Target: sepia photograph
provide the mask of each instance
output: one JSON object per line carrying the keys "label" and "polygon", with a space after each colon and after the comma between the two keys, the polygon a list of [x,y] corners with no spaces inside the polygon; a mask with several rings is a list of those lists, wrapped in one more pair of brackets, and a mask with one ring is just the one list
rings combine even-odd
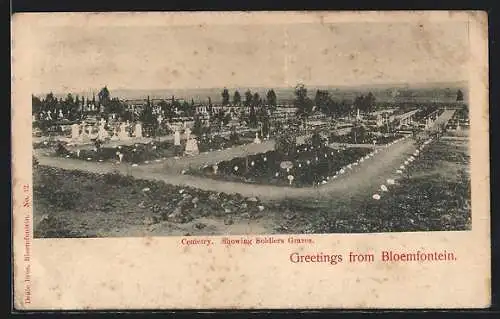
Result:
{"label": "sepia photograph", "polygon": [[170,12],[40,13],[14,15],[12,25],[12,127],[14,286],[16,309],[43,310],[248,309],[430,309],[487,307],[491,301],[489,175],[488,28],[486,13],[469,11],[367,12],[288,12]]}
{"label": "sepia photograph", "polygon": [[462,231],[471,229],[471,184],[469,164],[468,23],[462,21],[423,24],[373,22],[320,24],[136,26],[45,27],[36,44],[45,54],[34,58],[33,71],[40,80],[32,94],[33,200],[34,238],[284,234],[357,233],[429,231]]}

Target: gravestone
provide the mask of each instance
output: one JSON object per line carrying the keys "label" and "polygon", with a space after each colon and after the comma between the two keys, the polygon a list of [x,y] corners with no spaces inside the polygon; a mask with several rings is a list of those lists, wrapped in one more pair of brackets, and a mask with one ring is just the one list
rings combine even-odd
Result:
{"label": "gravestone", "polygon": [[101,125],[99,127],[98,134],[98,138],[102,141],[103,141],[110,136],[109,135],[105,128],[104,123],[103,125],[101,121]]}
{"label": "gravestone", "polygon": [[180,132],[176,129],[175,133],[174,134],[174,145],[177,146],[181,145],[181,139]]}
{"label": "gravestone", "polygon": [[143,137],[142,132],[142,124],[140,123],[136,123],[134,132],[134,136],[137,138],[141,138]]}
{"label": "gravestone", "polygon": [[185,131],[185,139],[189,141],[191,138],[191,130],[190,128],[186,128]]}
{"label": "gravestone", "polygon": [[258,134],[256,131],[255,136],[254,143],[256,144],[260,144],[261,142],[260,137],[259,139]]}
{"label": "gravestone", "polygon": [[89,125],[88,127],[87,125],[88,136],[91,140],[92,139],[98,136],[96,135],[94,135],[93,132],[93,126]]}
{"label": "gravestone", "polygon": [[119,131],[118,136],[120,140],[125,140],[129,139],[128,124],[129,123],[121,123],[119,129]]}
{"label": "gravestone", "polygon": [[72,139],[75,140],[79,139],[80,137],[80,128],[79,124],[75,123],[71,125]]}
{"label": "gravestone", "polygon": [[186,145],[185,150],[185,154],[188,155],[198,155],[199,153],[198,143],[196,139],[191,137],[189,140],[188,139]]}

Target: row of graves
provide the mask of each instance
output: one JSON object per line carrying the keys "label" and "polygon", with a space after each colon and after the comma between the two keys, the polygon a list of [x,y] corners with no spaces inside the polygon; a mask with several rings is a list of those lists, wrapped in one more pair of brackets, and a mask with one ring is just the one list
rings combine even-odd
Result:
{"label": "row of graves", "polygon": [[[211,165],[204,166],[198,169],[192,169],[185,172],[187,174],[206,177],[214,179],[255,184],[262,184],[292,187],[316,187],[334,180],[368,161],[378,153],[379,149],[364,147],[343,147],[335,149],[328,146],[328,141],[320,137],[315,139],[314,134],[312,139],[301,145],[294,145],[285,150],[277,148],[273,151],[242,157],[238,157]],[[402,140],[407,137],[401,137],[389,143],[391,145]]]}
{"label": "row of graves", "polygon": [[95,140],[100,140],[102,143],[108,140],[113,141],[126,141],[133,138],[140,139],[144,137],[143,132],[142,123],[138,122],[133,124],[128,121],[120,123],[117,125],[108,125],[108,123],[103,117],[97,125],[87,124],[84,120],[81,124],[75,123],[71,125],[71,140],[77,142],[83,143]]}
{"label": "row of graves", "polygon": [[465,129],[465,130],[470,128],[470,123],[469,116],[468,112],[464,109],[455,112],[453,116],[447,124],[446,128],[447,130],[451,130],[460,131]]}
{"label": "row of graves", "polygon": [[[55,156],[90,161],[125,163],[129,163],[135,166],[155,162],[160,162],[168,158],[174,158],[179,159],[184,156],[195,156],[201,153],[216,151],[250,143],[262,143],[257,132],[254,139],[242,138],[237,133],[230,136],[226,136],[211,134],[203,134],[197,137],[188,126],[186,129],[176,128],[172,139],[143,139],[141,123],[132,124],[128,122],[121,123],[111,134],[105,122],[101,121],[97,130],[95,127],[75,124],[72,127],[72,133],[71,142],[57,141],[51,144],[44,142],[46,148],[53,148]],[[93,147],[83,147],[86,141],[91,141]],[[128,128],[134,127],[132,131]]]}
{"label": "row of graves", "polygon": [[383,133],[379,131],[371,129],[370,127],[361,124],[357,127],[353,127],[346,133],[339,134],[338,131],[331,131],[328,138],[331,143],[352,144],[369,144],[374,146],[378,146],[385,145],[401,138],[405,136],[405,134],[402,134],[395,131],[388,133]]}
{"label": "row of graves", "polygon": [[380,130],[380,127],[385,127],[389,123],[383,122],[372,123],[375,117],[373,114],[362,116],[358,110],[356,117],[349,121],[345,120],[338,123],[329,131],[328,140],[333,143],[350,144],[360,144],[377,146],[386,145],[399,139],[405,136],[405,134],[399,133],[394,129],[390,130]]}

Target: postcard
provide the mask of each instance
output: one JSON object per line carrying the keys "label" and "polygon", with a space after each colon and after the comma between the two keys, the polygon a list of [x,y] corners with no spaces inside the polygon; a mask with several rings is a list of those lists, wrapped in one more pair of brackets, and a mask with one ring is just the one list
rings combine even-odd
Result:
{"label": "postcard", "polygon": [[12,17],[12,83],[13,261],[14,307],[18,310],[279,309],[324,309],[485,308],[491,304],[490,238],[488,38],[487,13],[478,11],[288,12],[21,13]]}

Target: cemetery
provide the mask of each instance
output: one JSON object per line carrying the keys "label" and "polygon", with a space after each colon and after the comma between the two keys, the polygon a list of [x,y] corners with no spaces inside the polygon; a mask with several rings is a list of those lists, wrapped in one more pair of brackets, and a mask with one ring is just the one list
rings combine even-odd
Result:
{"label": "cemetery", "polygon": [[[467,154],[451,141],[439,140],[445,129],[458,130],[468,127],[467,108],[447,108],[442,106],[386,103],[385,109],[377,110],[374,95],[359,95],[351,102],[334,100],[327,92],[318,90],[315,99],[309,97],[304,86],[298,85],[295,90],[295,100],[281,110],[271,89],[264,98],[248,90],[243,101],[236,95],[232,102],[226,89],[222,90],[222,103],[213,103],[211,99],[195,103],[186,99],[147,99],[128,102],[113,98],[105,86],[97,99],[68,97],[62,102],[49,93],[44,100],[33,97],[33,145],[35,193],[38,198],[39,236],[101,237],[127,235],[144,232],[173,235],[218,234],[250,225],[262,233],[360,232],[410,229],[467,228],[467,175],[445,170],[448,160],[463,169]],[[434,194],[458,203],[452,215],[441,211],[446,203],[438,200]],[[425,214],[419,207],[420,200],[429,212]],[[110,226],[103,227],[105,221],[112,221]],[[90,210],[92,216],[79,213]]]}
{"label": "cemetery", "polygon": [[293,153],[286,155],[278,151],[271,151],[255,155],[251,155],[244,158],[239,157],[196,170],[186,172],[190,174],[200,174],[207,177],[218,179],[235,181],[296,187],[306,187],[317,186],[330,180],[334,180],[338,176],[346,172],[373,155],[368,148],[349,148],[341,150],[327,147],[322,147],[315,149],[311,146],[298,146]]}
{"label": "cemetery", "polygon": [[372,131],[362,126],[358,126],[351,129],[349,133],[340,135],[336,132],[332,132],[329,137],[327,141],[332,142],[350,144],[363,144],[384,145],[404,137],[404,135],[393,132],[394,133],[381,133]]}
{"label": "cemetery", "polygon": [[457,110],[454,115],[450,120],[446,128],[449,130],[453,130],[458,131],[465,129],[468,129],[470,126],[468,110],[464,108],[460,108],[462,109]]}
{"label": "cemetery", "polygon": [[[97,129],[91,125],[81,131],[79,124],[72,124],[72,138],[50,139],[34,143],[33,147],[37,149],[50,149],[54,151],[51,155],[69,158],[91,161],[104,161],[125,162],[134,164],[145,163],[167,158],[193,155],[220,150],[253,142],[253,139],[239,137],[237,133],[228,137],[214,134],[203,134],[196,138],[189,127],[183,130],[183,134],[178,130],[174,131],[173,141],[150,138],[145,139],[142,133],[142,127],[140,123],[135,124],[132,135],[126,128],[131,127],[131,123],[121,123],[118,129],[111,133],[101,124]],[[144,142],[146,140],[151,142]]]}
{"label": "cemetery", "polygon": [[77,159],[91,161],[109,161],[121,163],[124,162],[135,164],[167,158],[168,157],[181,156],[183,152],[182,146],[175,146],[172,142],[164,141],[157,143],[136,143],[132,145],[119,145],[112,147],[96,147],[89,149],[82,149],[78,148],[71,151],[62,144],[59,144],[55,149],[55,155],[67,158]]}
{"label": "cemetery", "polygon": [[[467,143],[463,141],[438,140],[431,143],[419,155],[418,160],[414,161],[410,170],[397,179],[395,187],[388,185],[389,191],[385,193],[382,199],[365,203],[357,213],[357,218],[364,229],[368,230],[394,232],[401,231],[471,230],[471,217],[470,213],[471,205],[470,195],[471,189],[469,170],[470,157],[467,148]],[[334,228],[340,232],[348,232],[350,228],[359,227],[344,220],[329,221],[322,220],[318,224],[325,232]],[[373,214],[379,216],[378,220],[372,219]]]}

